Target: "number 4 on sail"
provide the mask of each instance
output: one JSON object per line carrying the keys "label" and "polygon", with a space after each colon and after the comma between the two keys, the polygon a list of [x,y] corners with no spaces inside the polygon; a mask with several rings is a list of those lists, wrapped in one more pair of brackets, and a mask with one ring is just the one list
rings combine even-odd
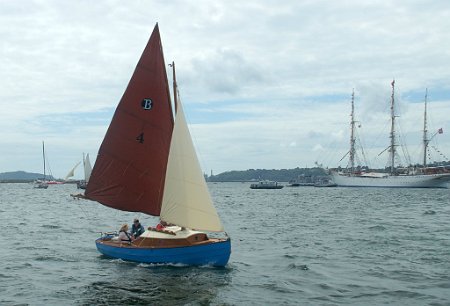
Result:
{"label": "number 4 on sail", "polygon": [[[172,62],[174,102],[176,113],[174,119],[158,24],[156,24],[149,41],[142,54],[129,83],[119,103],[101,146],[84,197],[119,210],[143,213],[156,216],[169,225],[163,229],[149,227],[141,236],[130,242],[117,241],[110,235],[105,235],[95,241],[98,249],[104,255],[125,260],[148,263],[179,263],[189,265],[202,265],[225,266],[229,259],[231,251],[231,240],[225,232],[213,203],[201,170],[179,99],[175,76],[175,66]],[[222,232],[221,238],[212,238],[206,232]]]}

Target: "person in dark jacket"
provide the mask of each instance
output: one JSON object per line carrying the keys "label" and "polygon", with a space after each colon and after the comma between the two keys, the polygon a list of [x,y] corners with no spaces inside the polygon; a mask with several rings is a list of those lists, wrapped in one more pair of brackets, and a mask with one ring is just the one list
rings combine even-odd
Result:
{"label": "person in dark jacket", "polygon": [[135,239],[139,237],[145,231],[144,227],[140,224],[139,220],[136,218],[133,223],[131,230],[131,233],[132,235]]}

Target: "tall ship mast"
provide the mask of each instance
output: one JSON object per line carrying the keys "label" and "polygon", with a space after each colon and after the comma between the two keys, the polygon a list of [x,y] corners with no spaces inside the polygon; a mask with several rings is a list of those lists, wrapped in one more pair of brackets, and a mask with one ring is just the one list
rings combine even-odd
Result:
{"label": "tall ship mast", "polygon": [[[400,188],[447,188],[450,181],[450,172],[445,169],[433,172],[420,174],[412,171],[401,172],[402,169],[395,169],[395,161],[398,145],[396,140],[395,121],[396,117],[395,110],[395,79],[391,83],[392,89],[390,107],[391,127],[389,135],[390,141],[389,146],[385,149],[379,155],[388,150],[389,154],[389,173],[378,171],[367,171],[355,172],[355,165],[356,151],[355,149],[356,135],[354,115],[354,91],[352,95],[352,105],[350,127],[351,125],[350,146],[350,150],[347,154],[349,155],[349,164],[350,169],[343,171],[339,168],[330,170],[330,175],[334,183],[342,187],[387,187],[391,188],[395,187]],[[428,137],[427,132],[427,121],[426,123],[427,111],[425,102],[425,112],[423,140],[424,146],[424,167],[426,167],[426,156],[428,145],[433,137]],[[439,129],[437,133],[442,133],[442,129]],[[427,100],[427,94],[424,99]]]}
{"label": "tall ship mast", "polygon": [[423,138],[423,150],[424,148],[423,155],[423,167],[426,168],[427,166],[427,152],[429,140],[427,138],[427,95],[427,89],[426,89],[424,105],[424,119]]}
{"label": "tall ship mast", "polygon": [[396,152],[395,131],[395,111],[394,107],[395,103],[394,92],[395,80],[393,80],[391,84],[392,88],[391,101],[391,121],[390,142],[390,150],[389,148],[390,156],[390,173],[392,176],[395,172],[395,158]]}
{"label": "tall ship mast", "polygon": [[350,144],[349,158],[350,168],[350,173],[354,173],[355,171],[355,129],[354,110],[354,88],[352,92],[351,109],[351,125]]}

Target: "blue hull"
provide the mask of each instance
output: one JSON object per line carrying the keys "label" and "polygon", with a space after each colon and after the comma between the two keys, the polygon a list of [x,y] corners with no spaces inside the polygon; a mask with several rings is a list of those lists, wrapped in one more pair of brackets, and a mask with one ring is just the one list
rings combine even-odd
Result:
{"label": "blue hull", "polygon": [[143,263],[164,264],[178,264],[193,265],[197,266],[201,265],[224,266],[226,265],[229,259],[231,251],[231,243],[230,239],[224,241],[201,245],[167,248],[149,248],[125,247],[108,245],[101,243],[102,238],[96,239],[96,246],[100,253],[109,257],[118,258],[123,260]]}

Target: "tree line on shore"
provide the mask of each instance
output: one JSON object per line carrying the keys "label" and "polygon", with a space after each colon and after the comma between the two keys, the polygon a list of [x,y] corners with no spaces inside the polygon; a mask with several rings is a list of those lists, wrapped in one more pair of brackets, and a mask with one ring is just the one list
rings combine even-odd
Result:
{"label": "tree line on shore", "polygon": [[231,171],[224,172],[216,175],[207,176],[207,181],[214,182],[223,182],[244,181],[267,180],[286,182],[296,179],[300,176],[325,176],[327,172],[323,169],[318,167],[312,168],[297,168],[291,169],[251,169],[240,171],[235,170]]}

